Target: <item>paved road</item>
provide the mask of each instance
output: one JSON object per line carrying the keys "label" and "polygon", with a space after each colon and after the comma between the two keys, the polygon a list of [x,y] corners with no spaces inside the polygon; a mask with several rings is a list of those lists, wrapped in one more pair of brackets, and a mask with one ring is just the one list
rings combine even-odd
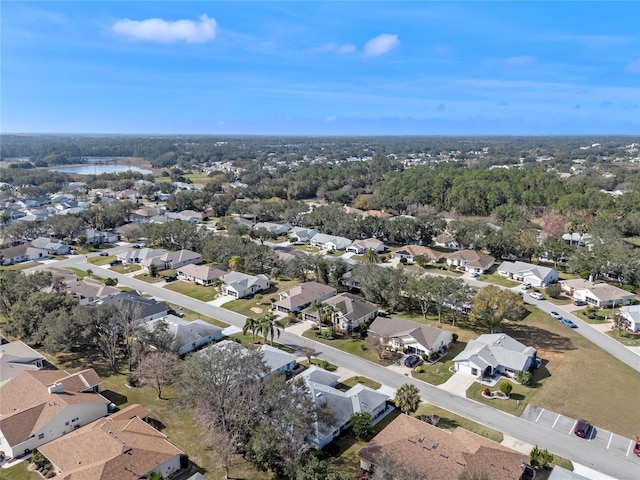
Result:
{"label": "paved road", "polygon": [[[397,388],[404,383],[412,383],[419,389],[423,400],[533,445],[537,445],[561,456],[621,480],[636,480],[640,473],[640,460],[636,457],[622,457],[613,451],[603,450],[596,445],[573,436],[564,435],[546,426],[511,415],[468,399],[463,398],[347,353],[322,344],[284,331],[278,341],[299,349],[305,346],[312,346],[316,351],[316,355],[330,362],[347,368],[359,375],[366,376],[391,387]],[[86,263],[83,255],[58,262],[58,266],[71,265],[83,269],[91,268],[96,276],[118,278],[119,285],[124,285],[149,294],[155,297],[242,328],[245,320],[244,316],[144,282]]]}

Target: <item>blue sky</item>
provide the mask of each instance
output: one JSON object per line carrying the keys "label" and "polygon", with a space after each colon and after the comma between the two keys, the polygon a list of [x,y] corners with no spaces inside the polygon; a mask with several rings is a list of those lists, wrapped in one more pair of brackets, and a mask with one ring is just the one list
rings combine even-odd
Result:
{"label": "blue sky", "polygon": [[258,1],[196,2],[104,1],[82,2],[3,2],[1,6],[1,132],[172,133],[232,134],[405,135],[640,134],[640,2],[461,2]]}

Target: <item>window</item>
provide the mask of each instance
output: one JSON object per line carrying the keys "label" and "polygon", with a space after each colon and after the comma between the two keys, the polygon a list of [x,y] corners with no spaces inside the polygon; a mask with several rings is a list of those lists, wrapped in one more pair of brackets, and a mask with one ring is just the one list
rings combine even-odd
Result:
{"label": "window", "polygon": [[71,421],[71,422],[75,422],[78,421],[79,418],[77,416],[75,419],[74,417]]}
{"label": "window", "polygon": [[40,435],[39,433],[38,439],[43,439],[45,435],[42,433]]}

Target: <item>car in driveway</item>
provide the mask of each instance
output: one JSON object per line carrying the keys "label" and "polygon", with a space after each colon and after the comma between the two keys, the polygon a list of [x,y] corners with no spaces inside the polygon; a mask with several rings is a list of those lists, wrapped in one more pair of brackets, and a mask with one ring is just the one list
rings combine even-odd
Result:
{"label": "car in driveway", "polygon": [[532,288],[532,287],[531,283],[526,282],[528,283],[522,283],[521,288],[523,290],[528,290]]}
{"label": "car in driveway", "polygon": [[569,319],[565,318],[562,318],[561,321],[563,324],[571,328],[577,328],[577,326],[574,322]]}
{"label": "car in driveway", "polygon": [[532,298],[536,300],[544,300],[544,296],[538,292],[532,292],[528,295]]}
{"label": "car in driveway", "polygon": [[637,436],[634,443],[633,453],[638,456],[640,456],[640,436]]}
{"label": "car in driveway", "polygon": [[103,256],[104,257],[110,255],[106,252],[101,252],[100,251],[99,256]]}
{"label": "car in driveway", "polygon": [[473,272],[469,275],[473,278],[475,278],[479,277],[480,274],[476,272]]}
{"label": "car in driveway", "polygon": [[576,425],[574,428],[574,434],[579,437],[583,438],[587,437],[592,427],[588,421],[582,419],[577,421]]}
{"label": "car in driveway", "polygon": [[404,364],[406,367],[413,368],[421,364],[422,363],[422,359],[417,355],[410,355],[405,359]]}
{"label": "car in driveway", "polygon": [[553,318],[557,320],[562,320],[562,317],[558,312],[552,311],[548,314]]}
{"label": "car in driveway", "polygon": [[110,266],[114,266],[121,265],[123,263],[122,260],[115,260],[109,263]]}
{"label": "car in driveway", "polygon": [[580,300],[575,300],[574,302],[573,300],[573,305],[578,306],[586,306],[587,304],[587,302]]}

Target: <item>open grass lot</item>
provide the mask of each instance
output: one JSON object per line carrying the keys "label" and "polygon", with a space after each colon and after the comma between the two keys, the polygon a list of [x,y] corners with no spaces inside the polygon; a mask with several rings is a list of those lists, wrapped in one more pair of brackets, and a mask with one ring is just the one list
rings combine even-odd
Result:
{"label": "open grass lot", "polygon": [[295,354],[297,350],[293,347],[285,344],[277,343],[277,334],[274,341],[272,343],[271,338],[269,341],[265,342],[264,338],[259,335],[254,336],[250,333],[246,334],[240,333],[229,335],[229,339],[239,341],[243,345],[255,345],[265,343],[291,354]]}
{"label": "open grass lot", "polygon": [[[521,391],[515,384],[513,393],[524,395],[519,404],[530,403],[575,418],[585,418],[590,420],[592,424],[632,439],[637,435],[637,427],[640,423],[640,411],[611,407],[615,405],[624,405],[629,401],[634,385],[640,385],[640,374],[627,365],[623,364],[605,351],[595,346],[572,329],[568,328],[539,310],[529,306],[530,315],[521,322],[509,322],[504,325],[503,331],[524,344],[536,347],[539,355],[543,360],[543,366],[536,371],[536,385]],[[509,403],[502,400],[488,400],[494,407],[503,409],[512,407],[500,407],[496,402]],[[468,397],[484,401],[474,395],[474,390],[468,393]]]}
{"label": "open grass lot", "polygon": [[116,256],[112,255],[108,255],[110,256],[94,256],[88,259],[87,261],[92,264],[98,266],[103,266],[108,264],[116,259]]}
{"label": "open grass lot", "polygon": [[249,317],[258,317],[268,312],[271,306],[271,300],[279,301],[279,293],[302,283],[296,280],[279,280],[272,282],[271,288],[256,295],[261,295],[257,301],[255,296],[247,298],[230,301],[221,306],[224,308]]}
{"label": "open grass lot", "polygon": [[213,300],[217,297],[218,293],[217,289],[213,287],[205,287],[191,282],[181,281],[179,280],[164,286],[164,288],[196,299],[204,302],[208,302]]}
{"label": "open grass lot", "polygon": [[391,365],[392,361],[384,359],[379,359],[376,352],[368,348],[363,351],[362,347],[365,343],[359,339],[347,337],[341,337],[331,340],[326,339],[321,336],[316,337],[316,330],[311,329],[304,332],[303,336],[310,339],[314,340],[332,347],[358,356],[377,364],[384,366]]}
{"label": "open grass lot", "polygon": [[10,468],[6,469],[0,469],[0,479],[5,480],[42,480],[43,477],[39,474],[37,472],[29,471],[27,469],[29,465],[29,460],[25,460],[14,466]]}
{"label": "open grass lot", "polygon": [[299,250],[309,253],[317,253],[321,251],[321,249],[317,247],[308,245],[306,244],[291,244],[290,247]]}
{"label": "open grass lot", "polygon": [[206,316],[197,313],[191,310],[182,308],[167,302],[172,310],[181,312],[183,315],[182,319],[189,321],[200,319],[219,327],[224,328],[228,327],[228,324],[219,320]]}
{"label": "open grass lot", "polygon": [[[439,385],[446,382],[454,373],[450,370],[453,366],[453,360],[459,353],[463,351],[467,344],[463,342],[458,341],[450,348],[446,355],[436,362],[431,364],[426,362],[419,367],[412,370],[411,375],[415,378],[433,385]],[[422,369],[422,373],[418,372]]]}
{"label": "open grass lot", "polygon": [[125,274],[135,272],[141,270],[142,268],[140,265],[136,264],[120,264],[122,265],[117,265],[109,268],[111,270],[121,274]]}
{"label": "open grass lot", "polygon": [[18,264],[7,266],[0,267],[0,270],[10,270],[19,271],[35,267],[39,265],[41,265],[41,263],[37,262],[24,262]]}
{"label": "open grass lot", "polygon": [[423,402],[413,416],[428,416],[435,415],[441,418],[436,427],[448,430],[453,430],[460,427],[497,442],[502,442],[503,438],[503,434],[499,432],[440,408]]}
{"label": "open grass lot", "polygon": [[483,274],[478,277],[478,280],[486,282],[505,287],[511,288],[519,285],[521,283],[510,280],[499,275],[492,269],[492,273],[487,274]]}
{"label": "open grass lot", "polygon": [[349,389],[358,384],[362,384],[374,390],[376,390],[381,387],[381,384],[377,382],[366,377],[360,376],[356,376],[345,380],[339,383],[336,388],[340,390],[345,391]]}

